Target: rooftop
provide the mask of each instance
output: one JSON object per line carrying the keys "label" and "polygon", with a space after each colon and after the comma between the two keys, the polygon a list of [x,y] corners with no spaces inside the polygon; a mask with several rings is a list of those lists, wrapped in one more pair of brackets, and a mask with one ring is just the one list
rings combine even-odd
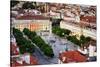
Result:
{"label": "rooftop", "polygon": [[96,16],[82,16],[81,15],[80,20],[92,23],[96,23]]}
{"label": "rooftop", "polygon": [[36,59],[34,59],[36,58],[30,55],[30,64],[27,63],[21,59],[19,59],[15,57],[12,58],[11,66],[13,67],[20,66],[26,66],[33,65],[37,65],[38,63]]}
{"label": "rooftop", "polygon": [[50,18],[40,15],[23,15],[21,16],[17,16],[16,19],[19,20],[34,20],[32,19],[39,20],[46,20]]}
{"label": "rooftop", "polygon": [[87,59],[86,56],[85,56],[81,54],[77,51],[67,51],[60,54],[60,59],[63,63],[74,62],[86,62]]}

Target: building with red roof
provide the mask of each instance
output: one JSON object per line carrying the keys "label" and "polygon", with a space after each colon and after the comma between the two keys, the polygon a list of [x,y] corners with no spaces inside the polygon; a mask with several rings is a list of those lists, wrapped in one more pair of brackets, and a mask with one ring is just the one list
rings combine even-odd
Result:
{"label": "building with red roof", "polygon": [[12,23],[13,27],[14,27],[22,31],[23,31],[24,28],[27,28],[32,31],[42,31],[49,30],[47,31],[51,32],[51,21],[50,23],[49,18],[42,15],[31,15],[29,14],[25,15],[27,14],[23,14],[18,16],[17,16],[13,22]]}
{"label": "building with red roof", "polygon": [[77,51],[67,51],[65,52],[60,53],[59,58],[62,63],[77,62],[86,62],[87,61],[87,57],[81,54]]}
{"label": "building with red roof", "polygon": [[40,15],[32,15],[28,14],[26,15],[18,16],[17,15],[16,20],[46,20],[50,18]]}
{"label": "building with red roof", "polygon": [[95,23],[96,25],[96,16],[81,16],[80,19],[82,21],[84,21],[88,23]]}
{"label": "building with red roof", "polygon": [[36,65],[38,64],[38,62],[36,58],[29,54],[25,55],[23,54],[22,56],[14,57],[12,57],[11,62],[11,66],[14,67],[19,66],[23,66]]}

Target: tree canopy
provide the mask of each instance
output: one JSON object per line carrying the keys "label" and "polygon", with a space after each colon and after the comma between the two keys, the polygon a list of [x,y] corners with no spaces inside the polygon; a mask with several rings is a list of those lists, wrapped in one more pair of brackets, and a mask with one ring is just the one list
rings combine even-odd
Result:
{"label": "tree canopy", "polygon": [[[86,37],[83,35],[82,34],[78,40],[76,35],[70,35],[71,31],[67,29],[63,29],[58,26],[54,26],[52,29],[52,32],[60,37],[68,37],[67,38],[68,40],[79,46],[85,46],[83,45],[89,42],[90,42],[91,38],[90,37]],[[66,35],[67,35],[68,36],[66,36]]]}
{"label": "tree canopy", "polygon": [[23,36],[22,32],[20,30],[13,28],[13,33],[16,39],[17,44],[19,47],[20,53],[23,54],[26,52],[31,53],[31,55],[34,51],[34,47],[29,40],[28,40],[24,37]]}
{"label": "tree canopy", "polygon": [[55,26],[52,28],[52,32],[57,35],[61,37],[65,37],[65,36],[70,34],[72,32],[70,30],[64,29],[59,28],[61,27]]}
{"label": "tree canopy", "polygon": [[50,48],[49,44],[46,44],[44,40],[39,36],[37,35],[35,31],[30,31],[30,30],[26,28],[25,27],[23,31],[24,33],[24,34],[28,36],[28,38],[32,40],[32,42],[36,44],[45,55],[49,57],[53,57],[54,56],[53,51],[51,46]]}

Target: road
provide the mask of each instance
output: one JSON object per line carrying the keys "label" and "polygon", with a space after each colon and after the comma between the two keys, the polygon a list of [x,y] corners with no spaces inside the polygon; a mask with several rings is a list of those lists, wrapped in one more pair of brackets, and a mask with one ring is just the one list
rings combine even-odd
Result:
{"label": "road", "polygon": [[39,49],[35,49],[35,52],[33,54],[37,59],[39,64],[43,65],[46,64],[57,64],[58,63],[57,60],[54,61],[55,58],[46,58],[43,54],[42,55],[40,51],[37,50]]}
{"label": "road", "polygon": [[[76,50],[77,48],[77,46],[74,46],[76,45],[70,42],[65,39],[63,39],[53,34],[48,33],[48,36],[43,36],[42,34],[41,38],[48,44],[52,47],[54,53],[54,57],[53,58],[49,58],[45,56],[41,50],[40,50],[38,46],[33,43],[27,36],[23,34],[25,38],[31,41],[31,42],[35,47],[35,53],[34,51],[33,56],[35,56],[38,61],[38,62],[40,65],[49,64],[58,64],[58,58],[59,60],[58,56],[59,58],[59,53],[65,51],[67,46],[68,50]],[[53,43],[49,41],[51,40],[55,40],[55,42]],[[37,33],[38,35],[40,34],[38,33]]]}

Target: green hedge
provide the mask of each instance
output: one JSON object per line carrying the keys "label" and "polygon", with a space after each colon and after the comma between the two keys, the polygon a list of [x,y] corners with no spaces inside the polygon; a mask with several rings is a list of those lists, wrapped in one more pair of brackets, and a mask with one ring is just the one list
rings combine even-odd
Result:
{"label": "green hedge", "polygon": [[90,37],[86,37],[83,35],[80,36],[80,41],[82,45],[86,44],[86,43],[90,42],[91,38]]}
{"label": "green hedge", "polygon": [[67,39],[75,44],[79,46],[81,46],[81,44],[80,40],[77,39],[76,36],[68,36]]}
{"label": "green hedge", "polygon": [[26,52],[31,53],[31,55],[34,51],[34,46],[30,43],[32,42],[28,41],[25,37],[24,39],[22,32],[20,30],[13,28],[13,35],[15,36],[17,44],[19,47],[20,53],[23,54]]}
{"label": "green hedge", "polygon": [[64,29],[59,28],[61,27],[56,26],[52,28],[52,32],[57,35],[61,37],[65,37],[67,34],[67,36],[72,32],[70,30]]}
{"label": "green hedge", "polygon": [[35,33],[37,32],[33,32],[26,28],[25,27],[23,31],[24,33],[24,34],[28,36],[32,41],[34,43],[41,49],[41,52],[42,50],[44,54],[49,57],[53,57],[54,56],[52,48],[47,44],[46,44],[42,38]]}

